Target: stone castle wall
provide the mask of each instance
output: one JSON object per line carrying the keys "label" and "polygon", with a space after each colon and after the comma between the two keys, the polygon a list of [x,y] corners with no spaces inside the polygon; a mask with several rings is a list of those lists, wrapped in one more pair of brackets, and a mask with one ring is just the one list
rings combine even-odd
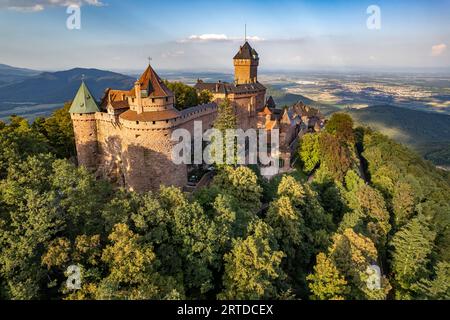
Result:
{"label": "stone castle wall", "polygon": [[97,123],[95,118],[95,114],[71,114],[72,120],[78,159],[78,164],[83,166],[90,170],[96,169],[97,165],[98,148],[97,137]]}
{"label": "stone castle wall", "polygon": [[158,189],[162,185],[172,185],[180,187],[185,187],[187,180],[187,170],[186,165],[175,165],[171,159],[172,148],[177,142],[171,141],[172,131],[178,128],[183,128],[193,133],[193,127],[194,121],[202,121],[204,130],[211,128],[217,112],[217,108],[209,106],[199,106],[182,111],[180,117],[168,120],[149,122],[137,122],[123,120],[118,116],[112,115],[102,112],[98,112],[94,114],[72,115],[77,145],[79,164],[85,166],[92,171],[96,171],[97,175],[105,178],[119,185],[135,191],[141,192]]}
{"label": "stone castle wall", "polygon": [[255,82],[257,81],[257,70],[258,64],[257,62],[253,60],[241,59],[236,59],[234,60],[235,72],[235,82],[238,84],[243,84]]}
{"label": "stone castle wall", "polygon": [[231,101],[235,104],[236,108],[236,113],[237,117],[238,127],[244,130],[251,128],[257,128],[257,113],[264,107],[265,101],[265,91],[261,91],[256,93],[250,94],[242,94],[240,95],[236,94],[230,97]]}

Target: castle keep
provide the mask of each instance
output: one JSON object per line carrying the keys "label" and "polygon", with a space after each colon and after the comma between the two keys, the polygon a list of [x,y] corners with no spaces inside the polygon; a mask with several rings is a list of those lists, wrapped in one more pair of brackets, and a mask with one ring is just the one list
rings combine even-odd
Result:
{"label": "castle keep", "polygon": [[70,108],[71,117],[73,124],[79,165],[84,166],[98,175],[128,189],[140,192],[158,189],[160,185],[187,186],[187,165],[175,165],[171,159],[172,149],[176,142],[171,141],[172,132],[179,128],[186,129],[193,134],[194,121],[202,121],[204,131],[212,127],[217,113],[217,104],[227,98],[234,107],[238,122],[238,127],[245,130],[249,128],[280,129],[280,135],[282,166],[281,170],[289,170],[290,164],[291,152],[299,134],[308,127],[306,119],[302,119],[301,106],[283,110],[277,109],[272,98],[265,100],[266,88],[258,82],[257,69],[259,62],[258,54],[246,41],[234,57],[235,77],[234,83],[219,82],[215,83],[206,83],[199,80],[195,86],[198,91],[209,90],[214,98],[212,103],[197,106],[179,111],[174,106],[175,97],[150,65],[129,91],[108,89],[98,104],[83,81]]}

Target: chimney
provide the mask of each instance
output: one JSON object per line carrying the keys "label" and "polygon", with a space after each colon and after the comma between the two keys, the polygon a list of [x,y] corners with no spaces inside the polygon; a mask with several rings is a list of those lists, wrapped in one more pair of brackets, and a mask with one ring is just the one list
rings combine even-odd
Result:
{"label": "chimney", "polygon": [[136,112],[139,114],[143,112],[142,102],[141,93],[141,85],[139,80],[135,82],[135,92],[137,108],[136,107]]}

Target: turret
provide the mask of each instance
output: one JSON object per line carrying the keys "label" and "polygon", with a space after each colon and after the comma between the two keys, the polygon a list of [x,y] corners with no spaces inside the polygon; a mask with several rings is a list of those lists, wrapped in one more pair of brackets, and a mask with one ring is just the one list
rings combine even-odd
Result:
{"label": "turret", "polygon": [[157,74],[149,64],[147,68],[141,76],[135,83],[134,87],[130,92],[131,99],[130,102],[130,110],[135,112],[138,114],[168,110],[175,110],[174,105],[174,95],[161,78]]}
{"label": "turret", "polygon": [[100,110],[93,96],[84,82],[82,81],[81,85],[73,101],[69,111],[70,112],[73,125],[77,152],[78,164],[86,167],[91,170],[95,170],[97,166],[97,155],[98,151],[97,140],[97,129],[95,113],[100,111]]}

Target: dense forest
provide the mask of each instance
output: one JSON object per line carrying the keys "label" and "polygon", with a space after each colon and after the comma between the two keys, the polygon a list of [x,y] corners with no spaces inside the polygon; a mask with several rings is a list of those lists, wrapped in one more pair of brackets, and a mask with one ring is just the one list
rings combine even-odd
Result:
{"label": "dense forest", "polygon": [[[8,124],[0,123],[0,299],[359,299],[450,299],[450,174],[437,169],[403,146],[368,128],[354,127],[352,119],[346,114],[334,113],[321,133],[305,135],[300,143],[296,171],[269,181],[265,180],[254,167],[234,166],[218,167],[211,185],[189,195],[174,187],[161,187],[160,192],[139,194],[116,188],[74,164],[75,148],[67,105],[47,119],[38,119],[31,124],[19,117],[12,117]],[[82,270],[81,289],[73,291],[66,287],[67,270],[70,265],[78,265]],[[380,285],[374,288],[367,284],[372,270],[369,266],[378,266],[382,274]],[[230,119],[227,107],[221,107],[218,114],[222,129],[227,126],[223,119]]]}

